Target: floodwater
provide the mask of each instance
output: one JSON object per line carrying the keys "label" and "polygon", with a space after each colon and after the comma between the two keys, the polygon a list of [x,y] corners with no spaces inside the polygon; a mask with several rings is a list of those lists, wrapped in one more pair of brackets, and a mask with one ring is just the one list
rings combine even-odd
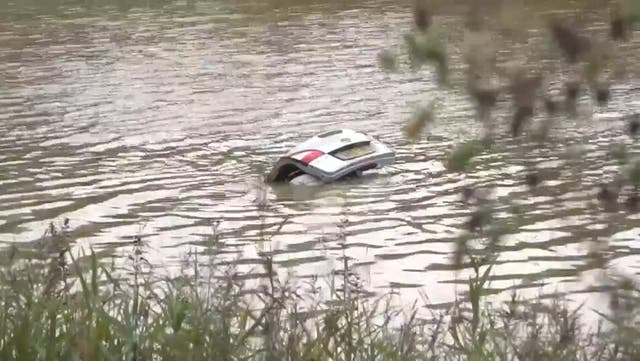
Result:
{"label": "floodwater", "polygon": [[[68,11],[64,16],[25,17],[2,15],[0,25],[0,242],[5,246],[42,247],[38,241],[49,222],[68,218],[75,247],[91,246],[103,256],[126,260],[137,234],[145,244],[145,257],[159,270],[178,269],[188,251],[205,247],[215,225],[223,243],[219,259],[237,263],[243,272],[263,272],[259,252],[272,251],[277,272],[302,277],[329,274],[342,268],[344,255],[369,290],[380,292],[396,287],[409,296],[423,291],[435,305],[452,301],[469,272],[454,273],[451,263],[458,239],[466,233],[464,225],[473,209],[459,200],[462,187],[492,187],[497,219],[508,222],[512,228],[502,239],[490,286],[497,290],[517,289],[531,294],[561,292],[590,293],[606,282],[588,255],[591,242],[602,248],[612,268],[628,274],[637,274],[640,257],[640,213],[604,212],[596,200],[596,184],[612,179],[620,169],[609,153],[612,142],[625,144],[637,152],[640,148],[626,133],[626,117],[640,111],[639,73],[620,75],[612,87],[612,101],[606,106],[596,106],[584,92],[575,117],[558,115],[548,141],[540,144],[527,134],[515,140],[508,136],[508,102],[501,102],[495,116],[496,147],[477,159],[467,175],[445,171],[444,163],[453,145],[480,136],[482,128],[473,118],[473,108],[461,86],[440,89],[429,67],[413,73],[403,59],[400,72],[386,73],[377,66],[376,54],[387,47],[401,52],[402,36],[411,27],[410,7],[397,1],[325,1],[298,5],[244,0],[195,5],[195,9],[132,9],[129,13]],[[397,164],[352,183],[324,187],[316,191],[267,187],[259,181],[280,154],[309,136],[336,127],[348,127],[372,134],[397,149]],[[531,22],[526,42],[497,37],[504,58],[525,52],[550,54],[548,44],[535,20],[551,8],[525,9]],[[443,27],[452,61],[452,84],[462,83],[460,51],[464,33],[459,9],[452,7],[435,19]],[[420,141],[408,143],[401,132],[415,106],[438,98],[437,118]],[[606,36],[605,7],[581,10],[592,33]],[[636,64],[640,59],[638,33],[633,40],[617,48],[614,62]],[[545,177],[534,191],[525,184],[525,169],[538,165]],[[541,55],[540,66],[561,69],[555,56]]]}

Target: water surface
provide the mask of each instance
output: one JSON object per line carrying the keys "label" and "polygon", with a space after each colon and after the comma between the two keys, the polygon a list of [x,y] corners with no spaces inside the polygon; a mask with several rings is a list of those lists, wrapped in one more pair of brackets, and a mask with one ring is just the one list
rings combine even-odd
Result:
{"label": "water surface", "polygon": [[[90,246],[104,254],[122,258],[130,253],[133,236],[141,235],[147,258],[160,270],[177,269],[186,252],[203,247],[215,221],[225,245],[220,260],[234,260],[245,270],[261,271],[259,252],[272,250],[278,272],[303,277],[328,274],[342,267],[344,254],[372,291],[398,287],[409,296],[424,290],[434,304],[450,302],[469,272],[455,273],[450,266],[457,239],[466,232],[464,225],[472,209],[459,200],[462,187],[492,186],[498,207],[497,218],[510,219],[515,230],[504,237],[491,288],[543,292],[592,292],[605,281],[588,257],[588,241],[601,242],[613,266],[628,273],[636,274],[640,244],[640,215],[623,212],[605,213],[595,201],[595,185],[616,175],[619,167],[609,154],[611,142],[635,145],[626,134],[625,117],[640,111],[640,91],[637,73],[631,72],[615,81],[609,106],[594,106],[586,93],[580,100],[579,117],[558,116],[552,135],[544,145],[527,136],[515,140],[507,136],[509,103],[503,102],[495,120],[498,137],[495,149],[479,158],[467,176],[444,170],[446,155],[455,144],[478,136],[483,130],[473,119],[473,108],[462,88],[439,89],[429,69],[388,74],[377,68],[376,55],[383,48],[397,49],[412,22],[406,4],[390,1],[363,1],[347,6],[335,0],[301,5],[244,2],[199,4],[192,10],[133,9],[125,15],[115,12],[31,18],[5,15],[0,27],[0,242],[34,246],[49,222],[68,217],[78,246]],[[354,183],[326,187],[315,193],[263,186],[259,180],[282,152],[314,134],[335,127],[348,127],[369,133],[397,149],[396,165]],[[422,140],[408,144],[401,131],[414,106],[436,98],[440,101],[437,121]],[[452,7],[436,20],[445,27],[454,69],[460,67],[459,55],[463,34],[459,9]],[[528,45],[540,50],[543,67],[559,68],[533,20]],[[620,63],[638,64],[639,59],[637,33],[634,40],[617,49]],[[583,10],[594,34],[605,34],[604,8]],[[548,175],[535,191],[525,185],[524,171],[536,164]],[[516,53],[524,44],[501,38],[501,47]],[[535,19],[550,8],[530,9]],[[271,234],[286,219],[280,233]],[[454,73],[453,84],[462,80]]]}

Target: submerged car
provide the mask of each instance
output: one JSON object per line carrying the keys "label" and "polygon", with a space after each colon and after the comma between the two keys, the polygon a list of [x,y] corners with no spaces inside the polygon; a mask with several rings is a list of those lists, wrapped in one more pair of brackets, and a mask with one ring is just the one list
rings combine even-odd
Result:
{"label": "submerged car", "polygon": [[361,176],[364,171],[383,167],[395,161],[395,153],[391,148],[372,137],[350,129],[336,129],[314,136],[292,149],[279,159],[267,177],[266,182],[271,183],[313,184],[334,182],[342,179]]}

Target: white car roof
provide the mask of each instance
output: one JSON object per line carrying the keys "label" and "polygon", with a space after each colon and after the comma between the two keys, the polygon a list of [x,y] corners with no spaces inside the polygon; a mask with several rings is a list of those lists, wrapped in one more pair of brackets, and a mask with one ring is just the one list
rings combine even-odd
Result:
{"label": "white car roof", "polygon": [[[292,149],[285,155],[280,158],[266,178],[268,182],[276,182],[285,180],[299,172],[305,173],[325,181],[332,181],[359,170],[367,170],[384,166],[395,160],[395,152],[390,148],[374,138],[350,129],[335,129],[310,138]],[[364,142],[368,142],[369,146],[364,148],[347,147],[351,149],[364,150],[365,154],[341,158],[331,154],[341,148]]]}
{"label": "white car roof", "polygon": [[373,140],[368,136],[350,129],[336,129],[315,136],[309,139],[290,150],[286,155],[290,155],[307,150],[319,150],[326,154],[350,144]]}

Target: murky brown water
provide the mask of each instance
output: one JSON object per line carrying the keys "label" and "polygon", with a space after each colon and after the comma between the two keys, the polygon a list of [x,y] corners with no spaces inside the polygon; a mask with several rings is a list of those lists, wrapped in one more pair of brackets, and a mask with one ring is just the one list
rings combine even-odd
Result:
{"label": "murky brown water", "polygon": [[[376,65],[376,53],[383,48],[397,46],[412,22],[406,7],[396,2],[370,1],[348,6],[328,1],[285,9],[247,3],[198,6],[195,12],[135,10],[125,17],[115,14],[34,19],[5,17],[0,23],[0,242],[34,244],[50,220],[68,217],[79,246],[90,245],[104,254],[128,255],[134,235],[141,234],[147,246],[148,259],[160,269],[178,265],[188,249],[201,247],[213,220],[219,220],[227,258],[259,270],[259,250],[274,250],[277,270],[303,276],[328,273],[342,266],[343,251],[373,290],[399,286],[410,295],[422,288],[435,304],[453,300],[457,276],[448,265],[470,209],[460,201],[460,186],[494,185],[498,204],[517,203],[523,213],[512,220],[518,230],[506,236],[494,273],[493,289],[516,287],[547,291],[587,292],[600,282],[600,273],[588,266],[586,239],[609,240],[607,251],[614,267],[636,274],[640,255],[640,215],[603,213],[595,201],[595,185],[616,173],[618,167],[608,154],[610,142],[634,144],[625,134],[624,116],[640,111],[640,78],[632,73],[612,87],[612,102],[606,107],[594,107],[585,94],[577,119],[559,118],[549,141],[541,146],[529,137],[514,140],[507,136],[507,113],[497,113],[500,135],[494,152],[480,157],[467,177],[444,171],[443,161],[454,144],[481,134],[468,99],[460,89],[438,90],[430,70],[385,74]],[[398,150],[397,165],[353,184],[329,186],[309,196],[266,187],[267,207],[261,211],[256,204],[258,180],[281,153],[305,138],[332,127],[349,127],[375,135]],[[436,97],[441,101],[437,122],[423,141],[409,145],[400,132],[414,105]],[[462,38],[461,19],[452,15],[437,18],[447,26],[451,52],[456,58]],[[550,176],[532,192],[524,183],[524,167],[538,163]],[[633,64],[639,59],[638,35],[620,51],[620,58]],[[286,216],[290,220],[270,242],[261,242],[261,218],[272,232]],[[346,248],[342,248],[338,228],[343,217],[348,218]],[[504,204],[497,217],[511,217],[511,207]],[[534,30],[532,46],[545,46]],[[596,33],[605,26],[597,21],[592,23]]]}

